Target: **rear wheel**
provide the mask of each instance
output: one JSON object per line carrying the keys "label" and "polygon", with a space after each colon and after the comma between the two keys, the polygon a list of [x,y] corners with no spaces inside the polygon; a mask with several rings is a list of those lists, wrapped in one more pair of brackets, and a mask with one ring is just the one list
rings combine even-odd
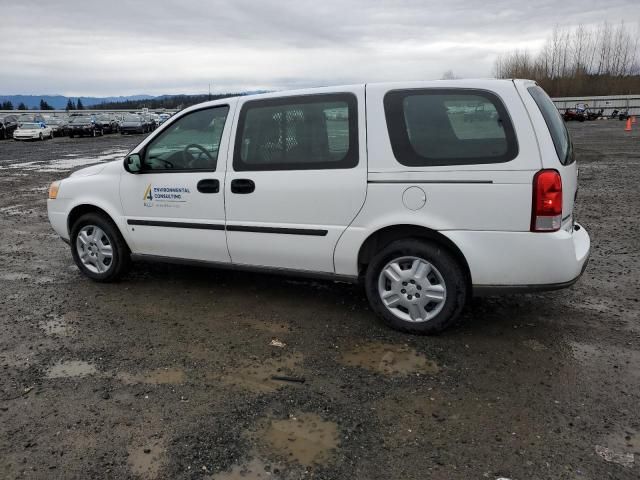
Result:
{"label": "rear wheel", "polygon": [[440,332],[453,324],[463,309],[467,295],[467,284],[465,274],[458,261],[449,252],[440,245],[430,241],[414,239],[407,239],[393,242],[374,257],[367,270],[365,285],[368,298],[373,309],[389,327],[402,331],[417,334],[432,334]]}
{"label": "rear wheel", "polygon": [[40,141],[44,140],[44,138],[41,132],[39,135],[39,139]]}
{"label": "rear wheel", "polygon": [[117,279],[128,270],[130,263],[130,254],[127,246],[114,223],[102,214],[94,213],[89,213],[80,217],[72,227],[71,236],[71,247],[73,259],[81,272],[93,280],[100,282],[110,282]]}

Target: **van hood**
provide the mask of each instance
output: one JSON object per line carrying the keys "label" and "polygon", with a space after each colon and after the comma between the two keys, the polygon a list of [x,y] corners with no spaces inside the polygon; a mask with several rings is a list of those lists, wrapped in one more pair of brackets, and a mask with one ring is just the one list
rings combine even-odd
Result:
{"label": "van hood", "polygon": [[[107,166],[107,163],[102,163],[96,165],[90,166],[76,171],[71,174],[70,177],[86,177],[98,174]],[[110,163],[112,162],[107,162]]]}

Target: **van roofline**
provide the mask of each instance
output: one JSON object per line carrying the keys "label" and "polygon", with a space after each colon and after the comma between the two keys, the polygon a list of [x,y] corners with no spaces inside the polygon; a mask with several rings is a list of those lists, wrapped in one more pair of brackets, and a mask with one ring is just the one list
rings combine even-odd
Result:
{"label": "van roofline", "polygon": [[340,90],[352,90],[356,88],[370,87],[396,89],[405,88],[443,88],[454,87],[485,88],[495,84],[508,83],[520,83],[535,84],[534,80],[518,79],[474,78],[476,79],[431,80],[420,80],[347,84],[329,85],[303,88],[299,89],[286,89],[268,92],[233,96],[204,102],[188,107],[184,111],[190,111],[195,109],[227,104],[231,102],[236,102],[241,99],[249,99],[254,100],[273,98],[284,96],[309,95],[336,92]]}

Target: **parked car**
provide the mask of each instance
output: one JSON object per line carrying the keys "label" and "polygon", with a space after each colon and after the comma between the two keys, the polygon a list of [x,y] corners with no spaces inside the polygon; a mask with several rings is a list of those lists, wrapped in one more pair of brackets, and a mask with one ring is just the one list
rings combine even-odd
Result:
{"label": "parked car", "polygon": [[52,139],[53,137],[53,133],[52,129],[43,123],[29,122],[21,122],[16,130],[14,130],[13,135],[14,140],[43,140],[47,138]]}
{"label": "parked car", "polygon": [[29,122],[42,123],[46,123],[43,115],[38,113],[23,113],[18,115],[18,123]]}
{"label": "parked car", "polygon": [[[573,285],[584,271],[590,252],[590,236],[573,218],[577,185],[577,170],[571,138],[553,102],[535,82],[520,80],[459,80],[346,86],[225,98],[187,108],[144,140],[123,160],[89,167],[51,185],[47,211],[54,230],[70,245],[73,258],[81,273],[98,282],[114,281],[126,271],[132,259],[172,261],[363,282],[371,307],[390,327],[423,335],[440,331],[456,320],[470,296],[559,289]],[[451,106],[477,108],[478,103],[497,120],[468,123]]]}
{"label": "parked car", "polygon": [[104,133],[117,133],[119,130],[119,124],[114,115],[107,114],[97,115],[96,120],[100,122]]}
{"label": "parked car", "polygon": [[162,125],[165,122],[171,117],[171,115],[167,113],[162,113],[158,115],[158,126]]}
{"label": "parked car", "polygon": [[617,117],[620,121],[624,121],[630,118],[629,112],[628,108],[618,113]]}
{"label": "parked car", "polygon": [[586,118],[584,112],[575,110],[576,109],[566,109],[563,115],[563,118],[565,122],[572,121],[584,122]]}
{"label": "parked car", "polygon": [[103,126],[101,122],[96,119],[93,115],[77,115],[71,117],[69,121],[69,135],[72,139],[76,136],[93,136],[93,137],[104,134]]}
{"label": "parked car", "polygon": [[54,136],[67,136],[69,131],[68,120],[64,117],[55,116],[51,117],[45,118],[45,122],[47,126],[51,128]]}
{"label": "parked car", "polygon": [[16,115],[8,114],[0,114],[0,139],[6,139],[13,138],[13,132],[17,129],[18,125],[18,120]]}
{"label": "parked car", "polygon": [[150,130],[149,126],[143,117],[139,115],[135,114],[125,114],[120,124],[120,134],[140,133],[141,134],[149,132]]}

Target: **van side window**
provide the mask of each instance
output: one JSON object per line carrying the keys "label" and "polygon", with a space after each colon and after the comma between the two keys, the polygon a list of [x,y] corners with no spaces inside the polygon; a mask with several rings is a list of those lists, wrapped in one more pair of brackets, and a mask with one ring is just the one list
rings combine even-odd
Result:
{"label": "van side window", "polygon": [[563,165],[568,165],[574,161],[573,149],[570,137],[563,120],[555,105],[540,86],[532,86],[527,89],[537,105],[546,123],[559,159]]}
{"label": "van side window", "polygon": [[392,147],[396,159],[403,165],[415,167],[499,163],[511,161],[518,155],[518,144],[511,120],[501,100],[494,94],[483,90],[463,89],[426,89],[424,90],[398,90],[387,93],[384,99],[385,116]]}
{"label": "van side window", "polygon": [[234,171],[286,170],[331,169],[352,168],[358,164],[357,100],[353,94],[328,94],[288,97],[250,101],[245,103],[240,112],[235,143],[233,165]]}
{"label": "van side window", "polygon": [[143,163],[143,170],[164,171],[187,171],[198,170],[215,171],[216,169],[219,146],[229,108],[228,106],[218,106],[195,111],[182,116],[165,129],[159,136],[153,139],[145,149]]}

